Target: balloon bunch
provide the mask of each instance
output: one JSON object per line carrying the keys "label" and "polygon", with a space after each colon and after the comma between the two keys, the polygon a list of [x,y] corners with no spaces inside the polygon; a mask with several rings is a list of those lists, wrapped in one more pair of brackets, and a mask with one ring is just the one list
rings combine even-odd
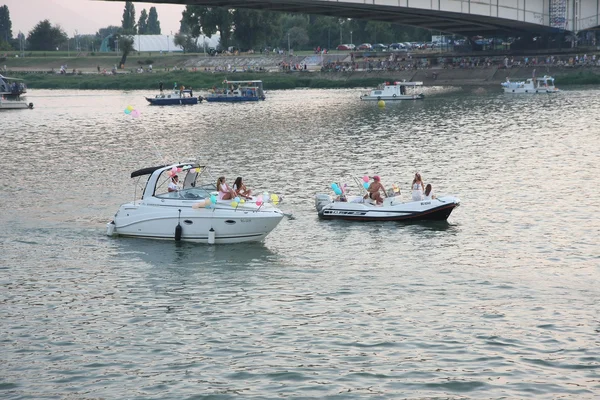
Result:
{"label": "balloon bunch", "polygon": [[239,206],[237,205],[243,204],[245,203],[245,199],[242,198],[242,200],[240,197],[236,196],[232,201],[230,204],[232,207],[236,208]]}
{"label": "balloon bunch", "polygon": [[140,112],[132,106],[130,105],[129,105],[124,109],[125,114],[132,116],[133,118],[137,118],[140,116]]}
{"label": "balloon bunch", "polygon": [[335,194],[339,196],[340,195],[342,195],[343,191],[339,186],[338,184],[334,182],[334,183],[331,184],[331,187]]}
{"label": "balloon bunch", "polygon": [[363,179],[363,185],[364,189],[368,189],[369,187],[369,178],[366,174],[362,179]]}
{"label": "balloon bunch", "polygon": [[393,185],[392,183],[392,188],[394,193],[399,193],[400,191],[399,187],[394,183]]}

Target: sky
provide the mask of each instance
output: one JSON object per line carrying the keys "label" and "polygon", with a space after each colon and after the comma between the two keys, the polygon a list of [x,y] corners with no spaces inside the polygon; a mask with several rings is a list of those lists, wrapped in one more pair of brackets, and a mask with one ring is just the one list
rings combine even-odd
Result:
{"label": "sky", "polygon": [[[0,0],[0,6],[4,5],[8,6],[12,23],[13,38],[17,36],[20,31],[27,35],[38,22],[48,18],[53,25],[59,24],[69,37],[74,36],[76,30],[79,34],[94,34],[101,28],[111,25],[120,26],[125,2],[121,1],[77,0]],[[156,7],[161,27],[162,34],[176,33],[179,29],[181,16],[184,6],[165,4],[143,3],[134,3],[136,23],[141,11],[144,7],[148,12],[150,7]]]}

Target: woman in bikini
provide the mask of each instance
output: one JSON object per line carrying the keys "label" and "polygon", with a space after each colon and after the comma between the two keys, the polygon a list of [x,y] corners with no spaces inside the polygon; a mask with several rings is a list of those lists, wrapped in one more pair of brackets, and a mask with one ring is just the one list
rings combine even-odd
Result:
{"label": "woman in bikini", "polygon": [[381,196],[380,191],[381,189],[385,194],[385,189],[381,183],[380,181],[380,177],[378,176],[373,176],[373,181],[369,186],[367,189],[369,199],[375,200],[377,205],[383,204],[383,200]]}
{"label": "woman in bikini", "polygon": [[227,200],[232,199],[236,197],[236,193],[226,184],[224,176],[218,178],[216,186],[217,186],[218,194],[218,199],[221,200]]}

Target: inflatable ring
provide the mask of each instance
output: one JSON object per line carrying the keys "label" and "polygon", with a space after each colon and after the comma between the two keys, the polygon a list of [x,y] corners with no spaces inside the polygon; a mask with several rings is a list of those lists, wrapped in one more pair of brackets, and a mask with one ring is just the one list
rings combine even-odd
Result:
{"label": "inflatable ring", "polygon": [[395,94],[393,94],[393,97],[397,97],[397,95]]}

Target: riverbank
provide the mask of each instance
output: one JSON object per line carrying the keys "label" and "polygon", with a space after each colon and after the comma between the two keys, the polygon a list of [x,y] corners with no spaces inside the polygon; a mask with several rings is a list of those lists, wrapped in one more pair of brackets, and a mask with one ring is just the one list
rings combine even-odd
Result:
{"label": "riverbank", "polygon": [[215,86],[220,87],[224,79],[235,80],[244,80],[261,79],[268,90],[302,88],[369,88],[385,81],[422,81],[425,86],[497,86],[508,77],[513,80],[522,80],[532,76],[535,68],[537,76],[548,75],[555,77],[558,86],[577,84],[600,85],[600,67],[573,68],[563,67],[523,67],[508,69],[491,68],[471,69],[424,69],[401,71],[307,72],[263,72],[241,73],[218,73],[180,70],[176,71],[144,73],[90,74],[60,74],[12,72],[11,74],[24,79],[30,89],[80,89],[149,90],[158,89],[159,82],[163,82],[166,88],[176,83],[199,90],[205,90]]}

